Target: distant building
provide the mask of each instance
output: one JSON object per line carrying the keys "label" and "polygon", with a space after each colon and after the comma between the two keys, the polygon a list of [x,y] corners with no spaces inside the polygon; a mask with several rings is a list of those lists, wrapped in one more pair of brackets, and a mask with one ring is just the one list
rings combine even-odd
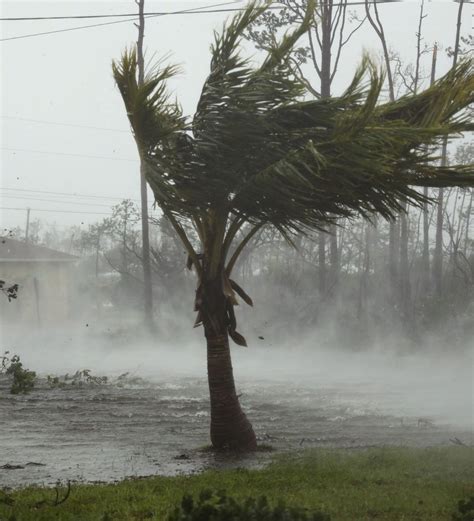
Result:
{"label": "distant building", "polygon": [[70,317],[72,309],[71,292],[73,277],[73,267],[78,258],[74,256],[48,248],[5,237],[0,237],[0,279],[9,284],[15,283],[19,285],[18,298],[9,302],[5,295],[0,294],[0,321],[13,322],[17,325],[33,326],[52,325],[66,320]]}

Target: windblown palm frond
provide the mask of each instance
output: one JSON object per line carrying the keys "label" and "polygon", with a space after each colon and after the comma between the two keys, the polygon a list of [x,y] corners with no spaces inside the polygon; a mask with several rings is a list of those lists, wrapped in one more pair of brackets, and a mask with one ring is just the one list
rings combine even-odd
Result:
{"label": "windblown palm frond", "polygon": [[444,76],[427,89],[415,96],[407,95],[393,102],[385,104],[379,108],[379,112],[386,120],[401,119],[414,125],[425,126],[445,124],[450,126],[449,132],[474,130],[474,123],[467,112],[462,110],[473,102],[474,96],[473,64],[472,60],[465,60],[456,67],[452,69]]}
{"label": "windblown palm frond", "polygon": [[124,51],[120,61],[112,63],[113,75],[124,101],[130,123],[135,136],[146,153],[152,152],[154,147],[170,138],[174,133],[184,128],[184,121],[180,107],[176,104],[171,103],[166,88],[166,81],[175,75],[178,71],[177,67],[169,65],[161,69],[156,65],[149,71],[141,85],[138,80],[138,70],[137,57],[135,49]]}
{"label": "windblown palm frond", "polygon": [[159,202],[178,215],[205,217],[210,209],[254,223],[270,223],[283,230],[325,226],[339,217],[360,214],[367,216],[375,212],[389,218],[401,209],[400,202],[422,203],[423,197],[415,186],[474,185],[474,166],[435,167],[433,155],[427,152],[445,136],[473,130],[474,126],[464,110],[474,99],[473,61],[464,61],[426,91],[388,103],[379,103],[384,76],[365,57],[349,87],[340,97],[304,101],[305,87],[291,73],[286,58],[297,39],[306,31],[313,14],[314,4],[309,4],[305,22],[269,51],[261,66],[254,67],[239,55],[239,44],[243,32],[267,7],[252,3],[216,36],[212,49],[211,71],[204,85],[192,124],[188,127],[178,107],[168,101],[164,82],[176,71],[173,67],[154,70],[140,86],[136,80],[136,57],[133,52],[125,53],[119,63],[114,65],[114,75],[125,103],[131,124],[148,166],[147,177]]}
{"label": "windblown palm frond", "polygon": [[163,205],[172,203],[173,199],[182,197],[176,193],[175,181],[170,173],[176,169],[179,158],[175,151],[179,149],[181,143],[186,141],[186,119],[177,103],[171,103],[166,87],[166,81],[175,75],[178,71],[177,67],[170,65],[161,68],[157,65],[148,72],[141,84],[138,80],[138,67],[136,51],[132,49],[124,52],[120,60],[111,64],[114,78],[124,101],[128,117],[142,160],[147,165],[152,163],[154,172],[159,164],[163,175],[153,176],[146,175],[153,189],[156,200]]}

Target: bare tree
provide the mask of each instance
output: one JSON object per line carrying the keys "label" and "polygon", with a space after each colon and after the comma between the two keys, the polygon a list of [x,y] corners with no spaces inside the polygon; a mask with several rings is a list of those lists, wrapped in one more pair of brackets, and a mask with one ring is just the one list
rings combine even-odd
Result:
{"label": "bare tree", "polygon": [[[369,22],[378,36],[382,46],[384,60],[386,67],[386,72],[388,84],[389,99],[393,102],[395,99],[395,90],[390,55],[383,25],[380,18],[376,1],[371,1],[374,8],[374,15],[371,11],[371,4],[370,0],[365,0],[365,6],[366,16]],[[393,296],[398,295],[399,289],[399,258],[397,253],[399,249],[400,231],[399,224],[392,220],[390,222],[389,247],[389,257],[388,262],[392,293]],[[395,298],[395,301],[399,300]]]}
{"label": "bare tree", "polygon": [[[423,204],[423,238],[422,261],[422,287],[424,295],[428,294],[431,285],[430,282],[430,263],[429,240],[429,233],[430,223],[428,207],[428,203],[426,200]],[[436,77],[437,49],[438,51],[437,43],[435,43],[432,52],[432,59],[430,81],[430,85],[433,85]],[[423,187],[423,193],[426,199],[428,199],[429,193],[428,187]]]}
{"label": "bare tree", "polygon": [[[337,72],[343,49],[347,45],[354,34],[362,25],[366,19],[359,20],[347,10],[350,4],[347,0],[321,0],[318,4],[311,27],[308,33],[308,46],[297,47],[289,57],[294,74],[302,81],[314,96],[322,98],[328,98],[332,96],[332,84]],[[265,49],[270,49],[275,40],[277,31],[281,28],[293,23],[301,23],[304,17],[306,0],[283,0],[281,10],[276,14],[272,12],[264,13],[261,19],[248,30],[247,37],[259,47]],[[328,291],[333,292],[337,286],[340,272],[340,256],[337,233],[338,229],[337,224],[332,224],[328,227],[329,233],[329,271],[327,267],[327,232],[318,232],[319,284],[319,289],[322,296]],[[311,64],[319,80],[319,88],[315,87],[313,83],[304,73],[303,65],[307,63]],[[352,21],[354,25],[348,30],[348,26]]]}
{"label": "bare tree", "polygon": [[[437,201],[438,205],[436,228],[436,238],[433,265],[433,275],[435,291],[438,296],[442,296],[443,290],[443,226],[444,204],[444,188],[439,188],[438,197]],[[462,13],[464,5],[464,0],[459,0],[456,30],[455,43],[453,53],[453,67],[455,67],[458,59],[460,39],[460,33],[462,22]],[[447,148],[448,140],[446,136],[443,141],[441,160],[441,166],[447,166]]]}

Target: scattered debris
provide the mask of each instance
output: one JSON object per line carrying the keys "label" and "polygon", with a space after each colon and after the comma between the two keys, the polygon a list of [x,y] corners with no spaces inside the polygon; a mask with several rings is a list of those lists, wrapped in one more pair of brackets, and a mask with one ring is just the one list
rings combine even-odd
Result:
{"label": "scattered debris", "polygon": [[456,445],[467,447],[468,445],[461,441],[459,438],[455,437],[454,438],[450,438],[450,440],[449,441]]}
{"label": "scattered debris", "polygon": [[14,470],[23,469],[26,467],[22,465],[16,465],[7,463],[7,464],[0,466],[0,469],[9,470]]}
{"label": "scattered debris", "polygon": [[55,488],[55,497],[54,501],[46,500],[42,500],[38,502],[34,505],[36,509],[41,508],[45,506],[57,506],[65,502],[69,498],[71,490],[71,481],[67,480],[67,489],[63,497],[60,499],[60,489],[61,483],[58,481]]}
{"label": "scattered debris", "polygon": [[418,418],[417,425],[419,427],[433,427],[434,425],[433,421],[429,419],[425,418]]}
{"label": "scattered debris", "polygon": [[0,280],[0,290],[7,298],[10,303],[13,299],[17,299],[18,295],[19,286],[18,284],[8,283],[2,280]]}
{"label": "scattered debris", "polygon": [[83,370],[79,370],[73,375],[66,374],[62,377],[56,377],[49,375],[47,377],[47,382],[50,388],[58,388],[75,387],[73,386],[81,387],[89,385],[92,386],[103,386],[108,384],[108,376],[98,376],[92,375],[90,369],[85,369]]}
{"label": "scattered debris", "polygon": [[71,490],[71,483],[68,479],[67,485],[67,489],[65,494],[63,498],[59,500],[59,488],[60,484],[59,481],[55,489],[56,493],[56,497],[55,499],[54,506],[57,506],[65,502],[68,498],[70,494]]}
{"label": "scattered debris", "polygon": [[278,439],[276,437],[265,432],[263,434],[257,437],[257,440],[260,441],[269,441]]}
{"label": "scattered debris", "polygon": [[184,453],[181,454],[174,457],[175,460],[190,460],[191,458],[190,456]]}
{"label": "scattered debris", "polygon": [[[331,441],[326,438],[320,437],[314,438],[310,438],[304,437],[300,440],[299,445],[300,446],[302,446],[304,442],[315,443],[326,442]],[[356,440],[350,440],[352,442]]]}

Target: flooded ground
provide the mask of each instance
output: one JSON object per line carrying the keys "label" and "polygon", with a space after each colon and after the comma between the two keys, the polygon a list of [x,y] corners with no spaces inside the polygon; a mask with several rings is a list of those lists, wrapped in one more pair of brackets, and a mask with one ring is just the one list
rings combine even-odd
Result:
{"label": "flooded ground", "polygon": [[[0,486],[22,486],[30,484],[55,484],[58,480],[99,481],[121,480],[125,477],[200,471],[204,468],[259,465],[271,459],[272,453],[262,452],[244,459],[225,455],[215,455],[203,449],[208,445],[209,411],[205,364],[197,351],[190,358],[198,362],[185,371],[151,361],[137,367],[132,375],[117,384],[117,369],[113,371],[111,383],[104,385],[69,386],[51,389],[43,379],[34,391],[26,396],[9,394],[6,379],[0,380]],[[299,371],[284,354],[271,356],[268,351],[242,354],[240,350],[235,357],[237,384],[242,403],[255,428],[259,440],[277,451],[297,450],[309,447],[331,447],[358,448],[387,445],[429,446],[450,444],[457,441],[472,445],[472,359],[435,373],[432,366],[416,364],[410,359],[393,363],[384,374],[379,370],[383,361],[373,358],[370,362],[344,357],[339,360],[309,360],[305,371]],[[47,363],[27,353],[35,368],[45,375]],[[346,364],[345,370],[335,371],[343,359]],[[58,367],[69,367],[63,358]],[[68,362],[78,368],[76,359]]]}

